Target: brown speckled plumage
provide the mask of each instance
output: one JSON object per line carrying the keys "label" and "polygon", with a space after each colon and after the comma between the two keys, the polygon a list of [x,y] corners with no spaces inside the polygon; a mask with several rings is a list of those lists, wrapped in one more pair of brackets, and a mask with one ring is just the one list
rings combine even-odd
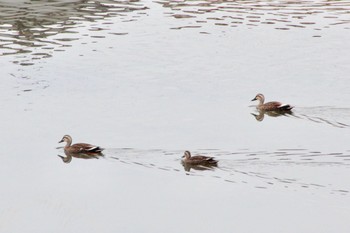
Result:
{"label": "brown speckled plumage", "polygon": [[71,136],[67,135],[65,135],[59,142],[59,143],[64,142],[66,142],[66,144],[64,148],[65,153],[68,154],[78,154],[101,153],[103,150],[103,148],[93,145],[85,143],[78,143],[71,145],[72,144],[72,140]]}
{"label": "brown speckled plumage", "polygon": [[212,157],[209,157],[201,155],[199,155],[191,156],[191,153],[189,151],[185,151],[184,153],[182,162],[186,164],[197,165],[215,165],[219,162]]}
{"label": "brown speckled plumage", "polygon": [[259,102],[258,106],[257,104],[257,109],[263,111],[291,111],[293,107],[294,106],[292,106],[288,104],[283,104],[280,102],[275,101],[264,103],[264,101],[265,99],[263,94],[257,94],[254,99],[251,100],[253,101],[258,100]]}

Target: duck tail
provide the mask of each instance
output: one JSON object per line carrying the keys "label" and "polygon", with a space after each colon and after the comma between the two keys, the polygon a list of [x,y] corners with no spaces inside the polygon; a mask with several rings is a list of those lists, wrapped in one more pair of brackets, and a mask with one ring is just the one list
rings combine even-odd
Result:
{"label": "duck tail", "polygon": [[87,150],[88,152],[93,153],[100,153],[105,149],[98,146],[96,146],[88,149]]}
{"label": "duck tail", "polygon": [[281,110],[288,111],[292,110],[294,106],[292,106],[288,104],[284,104],[278,107],[280,108],[277,109]]}

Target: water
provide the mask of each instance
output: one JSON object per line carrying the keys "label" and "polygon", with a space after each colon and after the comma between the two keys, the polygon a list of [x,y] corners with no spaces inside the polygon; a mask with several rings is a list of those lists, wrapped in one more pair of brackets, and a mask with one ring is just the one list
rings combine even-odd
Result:
{"label": "water", "polygon": [[[1,195],[0,232],[35,232],[39,231],[62,232],[233,232],[349,232],[348,216],[350,159],[349,139],[350,111],[348,103],[350,34],[349,1],[327,1],[119,1],[81,2],[72,1],[3,1],[0,5],[1,110],[0,123],[3,154],[0,177],[3,191]],[[74,157],[64,163],[62,145],[57,143],[64,134],[70,134],[75,142],[89,142],[106,148],[104,156],[87,159]],[[263,93],[267,101],[278,100],[295,106],[294,113],[280,116],[259,115],[251,101],[257,93]],[[212,169],[183,167],[180,161],[184,150],[216,157],[220,166]]]}

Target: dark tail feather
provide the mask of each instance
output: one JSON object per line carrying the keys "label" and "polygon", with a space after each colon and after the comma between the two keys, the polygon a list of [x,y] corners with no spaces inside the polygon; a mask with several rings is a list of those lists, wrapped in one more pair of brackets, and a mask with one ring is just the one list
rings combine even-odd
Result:
{"label": "dark tail feather", "polygon": [[96,152],[97,152],[101,153],[104,149],[105,148],[98,147],[97,149],[96,147]]}
{"label": "dark tail feather", "polygon": [[213,165],[217,165],[218,161],[213,158],[210,158],[207,162],[209,163],[207,164]]}
{"label": "dark tail feather", "polygon": [[97,147],[91,150],[89,150],[89,152],[94,153],[101,153],[104,149],[105,148]]}
{"label": "dark tail feather", "polygon": [[294,106],[289,105],[287,104],[288,105],[283,105],[279,107],[279,110],[288,111],[292,110]]}

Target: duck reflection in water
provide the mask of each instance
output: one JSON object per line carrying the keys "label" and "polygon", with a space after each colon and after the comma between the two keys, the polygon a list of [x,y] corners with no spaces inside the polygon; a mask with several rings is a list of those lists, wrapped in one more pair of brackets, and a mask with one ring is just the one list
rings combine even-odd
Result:
{"label": "duck reflection in water", "polygon": [[182,164],[184,167],[185,171],[190,171],[191,169],[198,170],[210,170],[216,167],[217,167],[218,161],[213,157],[211,157],[200,155],[191,156],[191,154],[189,151],[185,151],[183,156],[182,157]]}
{"label": "duck reflection in water", "polygon": [[98,159],[100,157],[105,156],[101,153],[104,149],[98,146],[93,145],[85,143],[77,143],[72,145],[72,137],[68,135],[65,135],[59,142],[59,143],[64,142],[66,142],[66,145],[64,147],[64,152],[66,156],[66,157],[59,155],[58,156],[66,163],[70,163],[72,159],[72,157],[84,159],[90,159],[94,158]]}
{"label": "duck reflection in water", "polygon": [[251,113],[255,118],[257,121],[262,121],[264,120],[264,116],[267,115],[271,117],[287,116],[289,115],[293,116],[293,112],[289,111],[268,111],[258,110],[258,114],[254,113]]}
{"label": "duck reflection in water", "polygon": [[73,157],[75,158],[84,159],[97,159],[104,156],[102,153],[97,154],[95,153],[84,153],[74,154],[64,152],[66,156],[57,155],[60,157],[64,163],[69,163],[71,162]]}

